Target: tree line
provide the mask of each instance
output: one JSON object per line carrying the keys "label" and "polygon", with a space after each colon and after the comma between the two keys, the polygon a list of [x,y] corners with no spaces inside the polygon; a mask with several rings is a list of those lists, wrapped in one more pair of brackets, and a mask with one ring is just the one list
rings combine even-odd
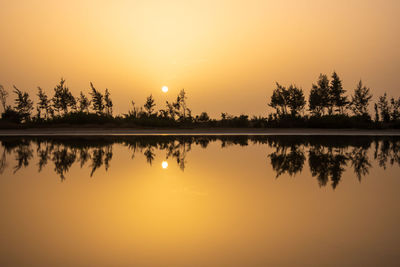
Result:
{"label": "tree line", "polygon": [[268,105],[276,111],[271,115],[276,120],[288,118],[311,118],[309,117],[320,118],[326,116],[330,116],[355,117],[367,122],[382,122],[386,123],[393,122],[398,122],[400,118],[400,98],[396,99],[392,97],[390,99],[386,93],[379,97],[378,102],[374,104],[374,117],[372,118],[369,112],[369,108],[373,96],[370,88],[366,87],[361,80],[357,84],[351,95],[346,95],[347,91],[343,88],[342,81],[337,73],[333,72],[330,80],[326,74],[320,74],[316,83],[312,85],[308,98],[308,107],[303,89],[291,84],[288,88],[277,83]]}
{"label": "tree line", "polygon": [[59,83],[54,87],[52,96],[47,94],[41,87],[37,87],[37,100],[36,106],[29,93],[21,90],[13,85],[13,92],[15,96],[13,105],[7,105],[7,100],[9,93],[0,84],[0,100],[3,110],[1,116],[2,120],[22,124],[32,124],[66,122],[110,122],[135,121],[140,123],[149,124],[153,122],[161,121],[181,123],[184,122],[198,122],[210,120],[208,114],[204,112],[196,117],[192,117],[192,113],[187,104],[187,95],[184,89],[180,91],[174,102],[166,101],[165,109],[155,110],[155,100],[152,95],[148,96],[142,106],[138,106],[134,101],[131,101],[131,107],[127,114],[113,116],[113,103],[110,92],[107,88],[103,92],[95,88],[94,84],[90,82],[90,93],[87,95],[81,91],[79,96],[74,96],[66,84],[65,80],[61,79]]}
{"label": "tree line", "polygon": [[293,84],[287,87],[277,83],[267,104],[275,110],[266,117],[242,115],[236,116],[223,112],[220,119],[211,119],[205,111],[193,117],[191,109],[188,107],[186,90],[182,89],[177,96],[175,101],[165,103],[165,107],[157,110],[153,95],[148,96],[141,107],[131,100],[131,107],[127,114],[113,116],[113,103],[110,92],[107,88],[103,92],[90,83],[90,90],[87,96],[82,90],[78,96],[74,96],[63,78],[53,89],[52,95],[47,94],[42,88],[38,86],[36,95],[38,100],[36,105],[28,93],[13,85],[13,105],[7,105],[8,92],[0,84],[0,100],[3,110],[1,115],[2,121],[31,126],[44,124],[49,125],[61,123],[82,124],[89,123],[110,123],[114,125],[161,126],[171,126],[175,127],[184,126],[231,127],[321,127],[344,128],[352,127],[371,128],[391,127],[400,128],[400,98],[396,99],[384,93],[374,105],[374,115],[370,115],[370,107],[373,96],[370,89],[363,84],[361,80],[355,87],[351,95],[347,95],[338,74],[334,71],[330,78],[325,74],[320,74],[316,83],[312,85],[307,100],[303,89]]}

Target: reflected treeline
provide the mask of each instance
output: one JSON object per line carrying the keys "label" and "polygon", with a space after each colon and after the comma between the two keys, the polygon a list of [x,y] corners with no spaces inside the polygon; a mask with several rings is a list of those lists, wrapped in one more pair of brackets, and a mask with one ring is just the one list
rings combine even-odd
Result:
{"label": "reflected treeline", "polygon": [[[30,165],[34,159],[40,173],[46,165],[51,165],[58,176],[64,180],[71,167],[76,164],[81,168],[89,168],[91,178],[99,168],[104,167],[107,171],[110,167],[113,156],[113,145],[118,144],[126,147],[131,151],[132,159],[138,154],[144,155],[148,164],[152,165],[158,153],[162,153],[163,160],[174,159],[183,172],[188,162],[187,156],[194,145],[205,149],[211,142],[219,142],[221,148],[232,146],[266,145],[274,151],[266,156],[276,174],[277,178],[285,174],[293,177],[302,172],[305,167],[307,159],[311,175],[317,179],[320,186],[330,185],[335,189],[340,182],[345,171],[352,170],[359,181],[368,174],[372,165],[371,160],[377,161],[380,167],[385,168],[389,165],[400,164],[400,137],[356,137],[344,136],[340,137],[318,136],[309,137],[301,136],[161,136],[115,136],[113,137],[82,137],[78,138],[62,137],[49,138],[39,137],[20,138],[8,137],[1,138],[2,150],[0,154],[0,174],[8,167],[12,168],[14,173]],[[15,162],[12,166],[8,166],[11,161],[8,157],[15,158]],[[372,159],[367,155],[374,155]],[[373,153],[368,153],[371,149]]]}
{"label": "reflected treeline", "polygon": [[386,168],[387,164],[393,165],[397,163],[400,167],[400,139],[395,137],[337,137],[331,137],[322,136],[318,137],[269,137],[268,145],[276,150],[268,156],[271,164],[276,173],[276,178],[285,173],[293,177],[302,171],[306,160],[306,155],[308,155],[308,163],[311,175],[317,179],[320,186],[325,186],[329,183],[334,190],[340,182],[344,172],[349,168],[352,169],[357,179],[361,182],[362,178],[368,174],[372,165],[371,160],[368,156],[368,152],[372,147],[374,150],[374,158],[382,168]]}

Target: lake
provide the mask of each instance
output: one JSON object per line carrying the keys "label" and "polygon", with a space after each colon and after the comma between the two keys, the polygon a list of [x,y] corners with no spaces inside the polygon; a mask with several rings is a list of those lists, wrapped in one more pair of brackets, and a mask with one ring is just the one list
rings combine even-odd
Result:
{"label": "lake", "polygon": [[294,266],[399,266],[400,259],[400,137],[356,136],[216,136],[179,136],[39,137],[0,137],[0,266]]}

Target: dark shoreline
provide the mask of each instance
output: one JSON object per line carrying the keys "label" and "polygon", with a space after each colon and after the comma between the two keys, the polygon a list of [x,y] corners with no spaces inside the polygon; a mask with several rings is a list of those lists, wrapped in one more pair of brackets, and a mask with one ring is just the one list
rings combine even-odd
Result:
{"label": "dark shoreline", "polygon": [[328,129],[290,128],[287,129],[283,128],[246,128],[203,128],[187,129],[165,128],[161,129],[153,128],[142,128],[138,129],[126,128],[85,128],[71,127],[69,128],[43,128],[21,129],[0,129],[0,136],[111,136],[122,135],[120,136],[139,135],[157,136],[164,135],[204,135],[202,136],[211,135],[250,135],[283,135],[326,136],[400,136],[400,130],[386,130],[345,129]]}

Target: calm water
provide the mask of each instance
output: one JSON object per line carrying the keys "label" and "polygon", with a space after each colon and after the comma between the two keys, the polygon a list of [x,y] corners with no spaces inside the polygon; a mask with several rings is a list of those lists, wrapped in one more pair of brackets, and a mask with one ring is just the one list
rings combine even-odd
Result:
{"label": "calm water", "polygon": [[0,138],[0,266],[273,266],[400,266],[400,139],[388,137],[224,137],[138,137],[80,138]]}

